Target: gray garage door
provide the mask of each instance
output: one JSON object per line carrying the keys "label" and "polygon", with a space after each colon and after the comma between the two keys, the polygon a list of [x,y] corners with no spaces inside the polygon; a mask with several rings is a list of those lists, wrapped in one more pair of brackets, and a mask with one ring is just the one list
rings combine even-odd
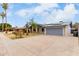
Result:
{"label": "gray garage door", "polygon": [[46,34],[49,35],[57,35],[62,36],[63,34],[63,29],[61,28],[46,28]]}

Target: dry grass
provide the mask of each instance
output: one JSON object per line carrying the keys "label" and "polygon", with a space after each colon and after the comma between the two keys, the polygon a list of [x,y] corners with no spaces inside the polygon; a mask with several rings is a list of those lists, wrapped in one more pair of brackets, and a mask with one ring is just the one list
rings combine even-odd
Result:
{"label": "dry grass", "polygon": [[6,33],[8,34],[4,34],[9,38],[12,39],[16,39],[25,38],[33,36],[40,35],[40,33],[29,33],[27,36],[25,32],[24,36],[23,34],[22,37],[16,36],[17,35],[10,33]]}

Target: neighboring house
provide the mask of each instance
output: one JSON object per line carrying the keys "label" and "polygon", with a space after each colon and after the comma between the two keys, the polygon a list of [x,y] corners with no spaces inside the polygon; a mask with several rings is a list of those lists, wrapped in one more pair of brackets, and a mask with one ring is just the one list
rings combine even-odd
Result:
{"label": "neighboring house", "polygon": [[44,34],[49,35],[53,35],[64,36],[68,36],[69,34],[68,30],[68,26],[65,24],[46,24],[44,30]]}
{"label": "neighboring house", "polygon": [[21,32],[24,32],[25,30],[25,28],[23,27],[14,27],[13,30],[15,32],[19,32],[17,33]]}
{"label": "neighboring house", "polygon": [[79,36],[79,24],[78,26],[78,38]]}
{"label": "neighboring house", "polygon": [[77,27],[79,27],[79,23],[75,23],[72,27],[72,32],[70,32],[74,35],[72,36],[78,37],[78,32],[79,28]]}

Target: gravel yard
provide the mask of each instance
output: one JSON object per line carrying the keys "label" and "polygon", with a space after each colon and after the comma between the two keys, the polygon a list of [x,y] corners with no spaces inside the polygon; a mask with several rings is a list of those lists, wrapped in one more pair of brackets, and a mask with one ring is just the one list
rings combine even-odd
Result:
{"label": "gravel yard", "polygon": [[75,55],[79,55],[79,52],[78,39],[77,37],[73,37],[59,36],[51,36],[47,35],[49,36],[43,35],[39,35],[26,38],[25,38],[14,40],[9,39],[2,34],[0,32],[0,38],[1,36],[0,41],[0,55],[4,56],[2,55],[15,56],[47,56],[45,55],[50,56],[58,56],[56,55],[61,56],[59,55],[63,56],[63,55],[67,56],[68,54],[68,56]]}

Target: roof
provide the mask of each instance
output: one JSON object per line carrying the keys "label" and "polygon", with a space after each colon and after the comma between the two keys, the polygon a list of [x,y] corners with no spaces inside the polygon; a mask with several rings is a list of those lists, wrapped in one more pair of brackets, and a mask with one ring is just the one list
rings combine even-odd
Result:
{"label": "roof", "polygon": [[[44,24],[37,24],[38,27],[44,27]],[[30,27],[29,28],[33,26],[29,25],[29,26],[26,25],[25,24],[24,28]]]}
{"label": "roof", "polygon": [[12,29],[26,29],[23,27],[15,27]]}
{"label": "roof", "polygon": [[48,27],[52,26],[55,27],[63,27],[67,26],[67,24],[63,24],[57,23],[59,24],[46,24],[43,26]]}

